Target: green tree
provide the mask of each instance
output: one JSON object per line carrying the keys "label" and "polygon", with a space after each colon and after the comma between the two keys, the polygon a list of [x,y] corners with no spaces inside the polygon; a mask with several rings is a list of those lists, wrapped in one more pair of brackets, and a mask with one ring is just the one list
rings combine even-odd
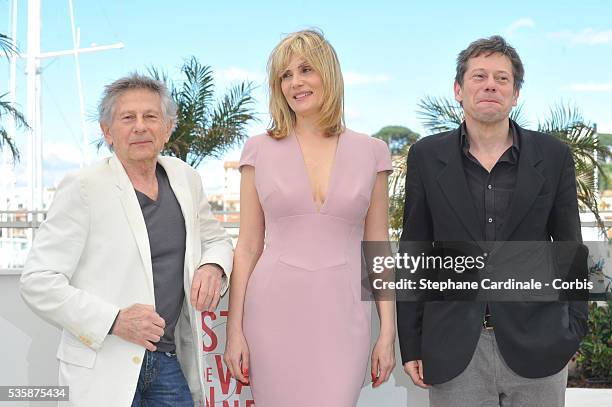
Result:
{"label": "green tree", "polygon": [[[20,154],[14,141],[8,133],[5,127],[1,124],[4,120],[4,116],[11,116],[19,127],[29,128],[26,120],[23,114],[13,106],[11,104],[6,98],[8,93],[0,94],[0,150],[7,148],[9,149],[14,160],[19,160]],[[0,51],[4,56],[5,58],[9,58],[12,54],[17,52],[17,50],[13,45],[11,38],[1,33],[0,34]]]}
{"label": "green tree", "polygon": [[[551,109],[546,118],[537,125],[538,131],[550,134],[559,139],[570,147],[575,164],[577,191],[579,203],[594,214],[600,227],[604,231],[604,226],[598,210],[594,175],[596,170],[605,180],[605,176],[601,163],[593,158],[593,152],[597,151],[600,160],[609,155],[607,147],[600,144],[595,136],[595,127],[584,120],[579,110],[559,103]],[[419,102],[419,110],[417,114],[421,117],[424,127],[432,134],[457,128],[464,121],[463,110],[459,104],[447,98],[426,97]],[[396,225],[400,229],[402,215],[400,203],[404,201],[404,186],[403,181],[406,175],[405,153],[400,159],[405,163],[397,165],[391,179],[391,202],[390,225]],[[523,118],[520,105],[511,112],[510,117],[522,127],[529,127]]]}
{"label": "green tree", "polygon": [[599,177],[598,182],[599,191],[601,192],[612,189],[612,182],[611,184],[612,176],[612,163],[601,163],[601,165],[603,169],[604,175],[603,177]]}
{"label": "green tree", "polygon": [[[393,166],[395,172],[400,172],[405,173],[405,157],[409,147],[419,139],[420,135],[406,127],[402,126],[386,126],[371,136],[381,139],[386,142],[394,159]],[[395,192],[389,196],[389,225],[392,231],[392,238],[398,238],[398,232],[401,228],[402,215],[403,209],[403,193],[404,183],[397,177],[391,177],[390,182],[391,190]]]}
{"label": "green tree", "polygon": [[180,67],[185,79],[179,83],[169,81],[166,74],[154,68],[148,69],[153,77],[166,83],[178,108],[178,115],[176,127],[161,154],[179,157],[195,168],[207,157],[219,158],[225,151],[243,141],[247,136],[246,127],[249,122],[256,119],[253,107],[255,101],[251,94],[253,88],[251,82],[243,82],[233,87],[218,101],[214,101],[214,86],[213,72],[210,66],[202,65],[195,57],[191,57]]}
{"label": "green tree", "polygon": [[[603,158],[599,158],[602,166],[603,170],[605,176],[598,178],[598,183],[599,191],[602,192],[609,189],[612,189],[612,163],[608,162],[609,155]],[[609,152],[612,152],[612,134],[608,133],[598,133],[597,135],[599,142],[600,146],[607,148]]]}
{"label": "green tree", "polygon": [[612,134],[608,133],[598,133],[598,137],[600,141],[600,144],[609,148],[612,147]]}
{"label": "green tree", "polygon": [[406,158],[407,154],[407,148],[405,153],[394,157],[393,163],[393,172],[389,179],[390,186],[389,207],[389,226],[391,230],[391,239],[399,239],[402,228],[404,202],[405,196],[405,178],[407,171],[407,162]]}
{"label": "green tree", "polygon": [[415,143],[420,137],[419,133],[414,132],[408,128],[403,126],[386,126],[373,135],[373,137],[383,140],[388,144],[391,154],[394,155],[401,154],[409,146]]}
{"label": "green tree", "polygon": [[609,360],[612,360],[612,301],[608,300],[606,303],[601,305],[596,302],[589,303],[588,328],[588,333],[582,341],[578,352],[577,363],[581,373],[584,378],[601,379],[608,382],[612,381],[612,365]]}

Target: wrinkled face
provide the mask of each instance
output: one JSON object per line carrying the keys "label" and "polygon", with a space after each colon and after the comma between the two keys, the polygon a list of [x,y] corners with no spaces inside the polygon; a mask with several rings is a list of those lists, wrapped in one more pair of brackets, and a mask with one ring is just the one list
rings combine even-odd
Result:
{"label": "wrinkled face", "polygon": [[319,73],[305,60],[299,56],[293,56],[288,65],[281,75],[281,86],[282,92],[288,104],[298,117],[303,117],[316,116],[320,112],[323,102],[323,81]]}
{"label": "wrinkled face", "polygon": [[512,107],[516,106],[519,92],[514,90],[514,80],[511,62],[507,56],[499,53],[495,53],[487,56],[483,55],[469,59],[464,77],[463,87],[456,82],[454,86],[455,99],[462,104],[466,118],[483,123],[494,123],[508,119]]}
{"label": "wrinkled face", "polygon": [[111,125],[101,125],[106,142],[112,145],[114,152],[123,164],[130,164],[155,160],[170,137],[171,123],[166,123],[162,114],[161,97],[156,93],[146,89],[135,89],[127,91],[117,98],[113,108]]}

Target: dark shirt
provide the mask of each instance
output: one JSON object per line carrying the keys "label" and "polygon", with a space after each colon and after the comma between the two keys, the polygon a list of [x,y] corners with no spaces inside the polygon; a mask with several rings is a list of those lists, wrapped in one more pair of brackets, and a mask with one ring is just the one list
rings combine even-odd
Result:
{"label": "dark shirt", "polygon": [[[471,197],[476,208],[483,239],[487,241],[495,241],[507,219],[516,183],[520,150],[520,142],[518,133],[510,121],[510,131],[512,135],[513,143],[501,156],[489,173],[469,151],[470,146],[465,121],[461,127],[461,139],[463,167]],[[485,314],[491,315],[488,303],[485,308]]]}
{"label": "dark shirt", "polygon": [[507,219],[516,183],[520,150],[520,142],[518,134],[512,123],[509,125],[513,140],[513,144],[502,155],[489,173],[469,151],[469,140],[465,123],[461,127],[461,139],[463,166],[465,175],[472,200],[476,208],[483,239],[487,241],[495,241]]}
{"label": "dark shirt", "polygon": [[156,345],[158,351],[167,352],[175,352],[174,331],[184,301],[184,262],[186,246],[186,234],[184,218],[180,206],[172,189],[166,173],[162,166],[157,163],[156,174],[158,185],[158,196],[156,202],[139,191],[135,191],[144,217],[148,233],[152,265],[155,302],[155,310],[165,321],[164,335]]}

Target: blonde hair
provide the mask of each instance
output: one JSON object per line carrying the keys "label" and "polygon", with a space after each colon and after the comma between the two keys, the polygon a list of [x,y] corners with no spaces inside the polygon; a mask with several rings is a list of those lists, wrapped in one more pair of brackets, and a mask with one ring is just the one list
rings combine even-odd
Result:
{"label": "blonde hair", "polygon": [[344,109],[344,83],[337,55],[334,49],[319,31],[311,30],[303,30],[288,35],[275,47],[269,58],[267,67],[269,91],[270,95],[269,106],[271,117],[271,123],[267,134],[278,139],[285,137],[296,125],[296,116],[288,104],[282,92],[281,85],[281,77],[293,56],[299,56],[305,59],[322,78],[323,88],[323,99],[318,124],[323,130],[326,136],[337,136],[345,130]]}

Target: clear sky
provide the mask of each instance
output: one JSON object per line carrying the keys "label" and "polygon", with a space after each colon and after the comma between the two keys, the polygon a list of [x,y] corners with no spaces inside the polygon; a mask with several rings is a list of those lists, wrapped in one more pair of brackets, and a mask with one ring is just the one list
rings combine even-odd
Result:
{"label": "clear sky", "polygon": [[[253,80],[260,87],[253,93],[258,102],[256,108],[261,121],[250,126],[250,135],[262,132],[268,122],[265,83],[265,66],[269,53],[284,34],[303,28],[314,27],[321,29],[338,53],[346,82],[346,117],[349,128],[370,134],[387,125],[402,125],[425,134],[416,112],[419,100],[426,96],[451,97],[456,54],[479,37],[501,34],[518,50],[526,69],[525,83],[518,102],[524,102],[523,112],[534,128],[555,103],[563,102],[577,106],[587,120],[597,123],[601,132],[612,132],[612,2],[606,1],[443,1],[230,1],[176,0],[172,2],[133,0],[73,0],[76,24],[81,30],[81,46],[124,42],[124,49],[80,55],[81,70],[90,139],[98,138],[100,134],[95,119],[96,106],[104,85],[131,71],[145,72],[147,67],[154,66],[168,72],[172,78],[180,78],[179,67],[184,59],[194,56],[215,71],[217,92],[221,95],[231,85],[245,79]],[[55,185],[67,170],[77,168],[82,153],[79,109],[74,59],[70,57],[43,60],[43,133],[45,156],[45,184]],[[42,52],[72,48],[68,0],[42,0]],[[218,191],[223,181],[222,162],[210,160],[200,167],[208,193]],[[27,1],[21,0],[18,7],[18,44],[22,52],[27,51],[26,32]],[[0,0],[0,32],[10,34],[9,20],[11,0]],[[22,62],[18,64],[18,101],[25,112],[25,77]],[[0,95],[8,89],[8,65],[4,59],[0,64]],[[240,147],[226,154],[226,159],[238,159]],[[27,154],[24,136],[20,134],[18,140],[22,153]],[[24,179],[23,164],[16,168],[19,181]]]}

